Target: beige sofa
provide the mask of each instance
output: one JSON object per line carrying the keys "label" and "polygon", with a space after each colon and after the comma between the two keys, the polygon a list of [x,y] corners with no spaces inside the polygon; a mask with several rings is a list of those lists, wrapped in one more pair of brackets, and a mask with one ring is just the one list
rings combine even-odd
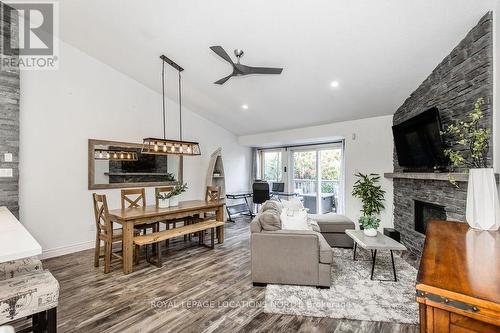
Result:
{"label": "beige sofa", "polygon": [[258,214],[251,223],[251,270],[253,283],[257,286],[262,286],[268,283],[279,284],[288,284],[316,286],[322,288],[329,288],[331,280],[331,265],[333,258],[332,249],[320,232],[312,231],[282,230],[268,231],[262,229]]}

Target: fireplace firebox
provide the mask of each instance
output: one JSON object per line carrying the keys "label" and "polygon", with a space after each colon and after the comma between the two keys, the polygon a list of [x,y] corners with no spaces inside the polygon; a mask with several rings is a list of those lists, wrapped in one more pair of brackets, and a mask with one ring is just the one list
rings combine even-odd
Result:
{"label": "fireplace firebox", "polygon": [[416,200],[414,200],[415,211],[414,214],[414,229],[419,232],[425,235],[427,223],[431,220],[446,220],[447,216],[446,215],[445,207],[440,205],[435,204]]}

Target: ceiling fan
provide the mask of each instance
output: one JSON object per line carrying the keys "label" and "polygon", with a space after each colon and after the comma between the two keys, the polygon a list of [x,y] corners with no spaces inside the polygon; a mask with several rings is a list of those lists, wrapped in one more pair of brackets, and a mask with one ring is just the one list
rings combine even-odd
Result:
{"label": "ceiling fan", "polygon": [[256,67],[248,66],[240,64],[240,59],[243,55],[245,51],[238,49],[234,50],[234,53],[237,59],[237,63],[234,63],[230,57],[226,52],[221,46],[212,46],[209,48],[219,56],[231,64],[233,68],[233,72],[229,75],[213,83],[221,85],[234,76],[240,76],[252,74],[281,74],[283,68],[260,67]]}

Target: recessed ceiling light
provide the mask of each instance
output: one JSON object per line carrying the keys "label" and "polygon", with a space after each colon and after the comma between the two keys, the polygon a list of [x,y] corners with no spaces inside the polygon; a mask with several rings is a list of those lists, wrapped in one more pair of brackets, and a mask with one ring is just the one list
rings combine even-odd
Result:
{"label": "recessed ceiling light", "polygon": [[248,108],[249,108],[247,104],[243,104],[241,107],[243,108],[241,109],[248,110]]}
{"label": "recessed ceiling light", "polygon": [[337,81],[332,81],[330,85],[332,86],[330,87],[337,88],[339,86],[339,82]]}

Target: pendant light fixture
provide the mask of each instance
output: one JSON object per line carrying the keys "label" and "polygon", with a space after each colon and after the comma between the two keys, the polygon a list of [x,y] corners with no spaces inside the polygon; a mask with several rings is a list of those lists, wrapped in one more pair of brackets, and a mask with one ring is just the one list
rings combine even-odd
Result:
{"label": "pendant light fixture", "polygon": [[[198,142],[184,141],[182,138],[182,96],[181,73],[184,69],[164,55],[160,56],[162,62],[162,110],[163,132],[163,138],[143,138],[143,146],[141,152],[145,154],[166,155],[173,155],[192,156],[201,155],[200,147]],[[166,139],[166,108],[165,85],[165,63],[169,64],[178,71],[179,116],[179,140]]]}

